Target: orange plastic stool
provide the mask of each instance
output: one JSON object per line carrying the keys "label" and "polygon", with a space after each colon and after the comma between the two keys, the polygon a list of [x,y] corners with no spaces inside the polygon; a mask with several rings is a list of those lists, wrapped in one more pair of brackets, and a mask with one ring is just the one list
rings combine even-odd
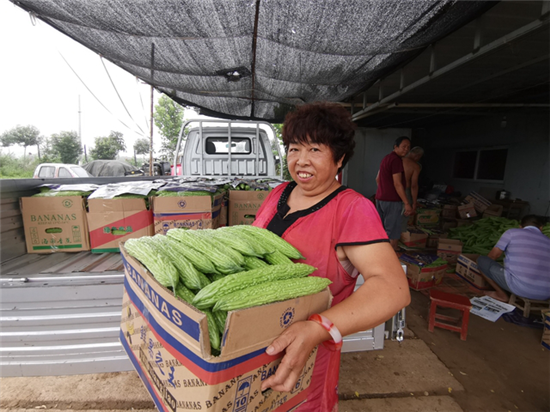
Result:
{"label": "orange plastic stool", "polygon": [[[466,340],[471,304],[469,299],[465,296],[442,292],[437,290],[431,290],[430,293],[431,304],[429,318],[429,331],[433,332],[435,326],[445,329],[457,332],[460,332],[460,336],[461,340]],[[462,317],[459,318],[436,313],[437,307],[442,307],[456,309],[462,311]]]}

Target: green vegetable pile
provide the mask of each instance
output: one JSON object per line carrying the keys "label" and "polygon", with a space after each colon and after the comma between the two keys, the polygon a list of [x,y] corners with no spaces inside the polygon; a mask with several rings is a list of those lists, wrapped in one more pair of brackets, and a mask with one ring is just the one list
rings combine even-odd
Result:
{"label": "green vegetable pile", "polygon": [[281,238],[268,230],[246,225],[239,225],[210,229],[195,230],[179,229],[171,229],[164,235],[146,236],[129,240],[123,245],[129,255],[140,261],[161,285],[171,289],[174,295],[204,312],[207,317],[212,354],[219,354],[221,341],[224,331],[228,311],[266,304],[320,292],[332,282],[328,279],[308,276],[317,269],[304,263],[294,263],[291,259],[305,259],[297,249]]}
{"label": "green vegetable pile", "polygon": [[89,196],[92,192],[93,191],[64,191],[52,190],[49,189],[42,191],[39,193],[32,196],[33,197],[61,197],[76,196],[85,197]]}
{"label": "green vegetable pile", "polygon": [[437,259],[430,263],[423,266],[422,267],[424,268],[439,267],[447,264],[448,262],[445,260],[439,257]]}
{"label": "green vegetable pile", "polygon": [[213,194],[212,192],[199,190],[195,191],[185,190],[187,191],[168,191],[164,190],[166,191],[160,191],[157,196],[160,197],[173,197],[180,196],[178,197],[187,196],[212,196]]}
{"label": "green vegetable pile", "polygon": [[495,245],[506,230],[513,228],[520,228],[518,220],[512,220],[502,217],[487,217],[473,222],[472,225],[458,227],[449,229],[449,238],[460,240],[463,244],[462,252],[467,253],[471,253],[483,255],[487,255]]}
{"label": "green vegetable pile", "polygon": [[229,183],[224,184],[223,187],[224,190],[233,190],[256,191],[267,191],[271,190],[269,183],[274,181],[271,179],[242,179],[238,178]]}

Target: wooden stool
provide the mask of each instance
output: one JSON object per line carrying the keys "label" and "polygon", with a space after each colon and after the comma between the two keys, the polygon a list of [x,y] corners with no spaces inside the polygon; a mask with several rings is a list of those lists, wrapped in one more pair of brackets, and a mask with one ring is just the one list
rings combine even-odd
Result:
{"label": "wooden stool", "polygon": [[[429,318],[429,331],[433,332],[435,326],[460,333],[461,340],[466,340],[469,317],[471,306],[470,300],[465,296],[447,293],[436,290],[430,290],[430,294],[431,304]],[[462,311],[462,317],[460,318],[444,315],[436,313],[437,307],[443,307],[455,309]],[[441,320],[445,322],[437,321]]]}
{"label": "wooden stool", "polygon": [[[523,317],[528,318],[531,310],[542,311],[550,308],[550,300],[540,300],[528,299],[511,293],[508,303],[515,306],[523,311]],[[517,302],[516,299],[518,299],[522,302]]]}

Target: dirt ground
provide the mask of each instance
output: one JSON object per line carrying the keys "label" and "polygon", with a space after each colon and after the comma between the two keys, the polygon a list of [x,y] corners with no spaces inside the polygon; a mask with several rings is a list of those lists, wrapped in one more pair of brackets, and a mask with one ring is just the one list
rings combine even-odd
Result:
{"label": "dirt ground", "polygon": [[[407,329],[402,343],[386,339],[383,350],[349,353],[343,353],[339,386],[340,400],[339,412],[465,412],[550,411],[550,352],[540,345],[542,330],[516,325],[501,319],[493,323],[472,314],[470,320],[467,341],[461,341],[458,333],[436,328],[432,334],[427,329],[429,299],[424,293],[412,291],[412,302],[406,313]],[[18,412],[45,409],[53,412],[70,410],[91,411],[137,410],[151,412],[156,408],[135,371],[106,374],[25,378],[0,378],[0,411]]]}
{"label": "dirt ground", "polygon": [[457,333],[437,328],[431,334],[427,328],[427,320],[430,298],[419,292],[412,291],[412,302],[407,311],[407,325],[419,339],[423,340],[440,360],[464,387],[464,391],[458,391],[451,395],[464,411],[550,411],[550,352],[541,346],[542,330],[513,324],[505,321],[502,317],[494,323],[474,315],[470,316],[468,335],[466,341],[461,341]]}

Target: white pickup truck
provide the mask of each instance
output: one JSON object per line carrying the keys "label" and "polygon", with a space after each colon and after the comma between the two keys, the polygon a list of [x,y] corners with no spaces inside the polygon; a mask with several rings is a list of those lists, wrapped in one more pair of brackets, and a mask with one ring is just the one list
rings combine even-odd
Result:
{"label": "white pickup truck", "polygon": [[280,146],[274,129],[270,123],[259,121],[189,120],[182,126],[175,151],[173,165],[173,175],[213,177],[237,176],[247,178],[277,178],[282,179],[281,156]]}

